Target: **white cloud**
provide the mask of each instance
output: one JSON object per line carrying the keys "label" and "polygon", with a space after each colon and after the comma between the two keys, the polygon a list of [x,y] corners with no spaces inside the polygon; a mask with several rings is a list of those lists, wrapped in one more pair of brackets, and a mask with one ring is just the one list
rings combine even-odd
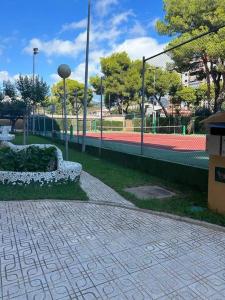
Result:
{"label": "white cloud", "polygon": [[[71,72],[71,74],[70,78],[84,83],[85,73],[85,62],[81,63]],[[98,63],[94,61],[90,61],[89,64],[89,76],[98,74],[100,73],[100,69],[99,60]],[[56,83],[61,80],[61,79],[58,74],[54,73],[50,75],[51,80],[55,83]]]}
{"label": "white cloud", "polygon": [[60,76],[56,73],[50,75],[50,79],[55,83],[61,80]]}
{"label": "white cloud", "polygon": [[[108,50],[101,50],[97,49],[90,52],[89,61],[89,76],[100,74],[101,70],[100,65],[100,58],[105,57],[110,55],[114,52],[119,52],[126,51],[132,59],[140,59],[144,56],[148,57],[162,51],[166,46],[165,44],[160,44],[154,39],[150,37],[141,37],[139,38],[127,39],[122,43],[116,45]],[[71,78],[72,78],[81,82],[84,82],[85,70],[85,63],[83,62],[78,64],[76,68],[71,72]],[[165,67],[166,63],[171,61],[168,56],[164,55],[160,57],[149,62],[150,64],[158,66]],[[53,74],[49,77],[55,82],[61,80],[57,74]]]}
{"label": "white cloud", "polygon": [[[107,56],[111,54],[111,52],[105,52],[102,50],[98,51],[98,50],[94,51],[91,51],[89,57],[89,77],[93,75],[100,74],[101,70],[100,69],[100,58],[103,57]],[[84,82],[85,72],[85,62],[82,62],[73,70],[71,74],[71,78],[76,80],[80,82]],[[57,82],[61,80],[57,73],[53,73],[55,74],[51,74],[50,77],[53,82]]]}
{"label": "white cloud", "polygon": [[71,30],[80,29],[85,29],[87,25],[87,20],[85,19],[83,19],[77,22],[68,23],[63,25],[61,30],[60,33]]}
{"label": "white cloud", "polygon": [[158,18],[155,18],[149,22],[148,27],[149,28],[155,28],[157,21],[161,19],[157,17]]}
{"label": "white cloud", "polygon": [[5,81],[10,79],[10,77],[8,71],[0,71],[0,82]]}
{"label": "white cloud", "polygon": [[147,33],[145,29],[140,23],[141,22],[136,21],[134,26],[131,28],[130,33],[131,35],[140,37],[141,36],[146,36]]}
{"label": "white cloud", "polygon": [[124,12],[114,16],[111,20],[112,27],[113,26],[117,26],[124,22],[127,22],[130,16],[135,16],[132,10],[131,10]]}
{"label": "white cloud", "polygon": [[49,58],[48,57],[47,62],[50,66],[53,62],[53,60]]}
{"label": "white cloud", "polygon": [[[89,64],[89,77],[93,75],[100,74],[101,70],[100,65],[100,58],[108,55],[109,54],[103,51],[92,51],[91,53],[90,51]],[[72,78],[77,80],[81,82],[84,82],[85,72],[85,64],[84,62],[80,64],[79,64],[72,73],[71,76]]]}
{"label": "white cloud", "polygon": [[0,82],[1,82],[9,80],[13,81],[19,78],[19,74],[18,74],[11,76],[8,71],[4,70],[0,71]]}
{"label": "white cloud", "polygon": [[[158,53],[164,50],[166,46],[166,44],[159,44],[156,39],[149,37],[139,37],[141,38],[128,39],[126,40],[122,43],[116,46],[113,50],[113,52],[119,52],[126,51],[131,58],[134,59],[140,59],[144,56],[149,57]],[[165,67],[167,62],[171,61],[169,57],[166,55],[162,55],[153,60],[149,61],[149,63],[157,66]]]}
{"label": "white cloud", "polygon": [[[24,53],[25,52],[32,55],[33,51],[32,49],[35,47],[39,48],[40,52],[44,53],[47,57],[56,56],[69,56],[76,57],[80,54],[85,52],[86,46],[86,30],[77,35],[74,41],[68,40],[58,39],[54,39],[46,41],[36,38],[31,39],[28,44],[24,49]],[[91,28],[90,37],[91,49],[100,48],[100,42],[106,42],[110,44],[110,45],[115,42],[115,41],[123,32],[115,26],[106,27],[100,23],[96,26]]]}
{"label": "white cloud", "polygon": [[67,56],[76,56],[85,49],[86,39],[86,33],[84,32],[78,35],[74,41],[58,39],[54,39],[47,41],[42,41],[41,39],[35,38],[29,41],[29,45],[24,48],[25,53],[32,54],[32,49],[35,47],[39,48],[40,52],[44,53],[48,56],[54,56],[52,55],[60,56],[58,55]]}
{"label": "white cloud", "polygon": [[117,0],[97,0],[96,5],[96,9],[98,14],[102,16],[104,16],[108,14],[110,10],[113,5],[117,5],[119,1]]}

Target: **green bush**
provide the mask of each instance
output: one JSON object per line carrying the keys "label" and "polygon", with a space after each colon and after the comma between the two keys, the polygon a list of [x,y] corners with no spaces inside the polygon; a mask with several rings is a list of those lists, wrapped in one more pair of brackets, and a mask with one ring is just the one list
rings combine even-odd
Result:
{"label": "green bush", "polygon": [[203,122],[202,124],[201,122],[207,118],[204,116],[197,116],[199,117],[195,117],[194,122],[194,129],[195,133],[200,134],[206,134],[206,128]]}
{"label": "green bush", "polygon": [[[47,116],[35,116],[35,131],[44,131],[44,126],[46,130],[47,131],[52,131],[52,118],[51,118]],[[56,131],[60,131],[60,130],[61,125],[63,129],[63,125],[60,124],[62,123],[57,121],[59,120],[53,119],[53,129]],[[33,127],[33,121],[32,116],[29,120],[29,130],[32,131]],[[45,118],[45,122],[44,120]],[[62,121],[61,119],[60,121]]]}
{"label": "green bush", "polygon": [[56,151],[55,147],[51,147],[43,149],[35,146],[31,146],[27,148],[19,151],[14,151],[8,147],[4,147],[0,149],[0,171],[5,171],[26,172],[42,172],[53,171],[57,169],[57,162]]}
{"label": "green bush", "polygon": [[[103,130],[106,131],[123,131],[123,121],[103,120]],[[101,122],[102,121],[98,119],[98,120],[93,121],[92,124],[92,128],[93,130],[96,123],[96,130],[99,131],[100,131]],[[94,121],[95,123],[95,124],[93,123]]]}

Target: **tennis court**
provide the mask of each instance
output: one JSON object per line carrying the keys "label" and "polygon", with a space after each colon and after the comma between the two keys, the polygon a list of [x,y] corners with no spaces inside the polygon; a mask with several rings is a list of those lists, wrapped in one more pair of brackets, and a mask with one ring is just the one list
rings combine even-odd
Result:
{"label": "tennis court", "polygon": [[[145,147],[150,147],[170,150],[175,151],[189,152],[190,151],[205,151],[206,136],[202,135],[190,135],[168,134],[158,134],[144,133],[144,141]],[[103,140],[108,141],[112,141],[126,143],[140,144],[141,140],[141,136],[140,133],[128,132],[103,132]],[[89,137],[100,139],[100,133],[88,133]]]}

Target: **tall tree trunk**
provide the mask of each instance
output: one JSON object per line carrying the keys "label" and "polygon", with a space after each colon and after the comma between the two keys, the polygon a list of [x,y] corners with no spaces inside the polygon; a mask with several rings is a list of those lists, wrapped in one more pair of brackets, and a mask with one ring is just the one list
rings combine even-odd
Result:
{"label": "tall tree trunk", "polygon": [[218,112],[220,109],[219,101],[220,91],[220,80],[216,79],[214,82],[214,88],[215,96],[214,109],[214,113]]}
{"label": "tall tree trunk", "polygon": [[207,87],[207,100],[209,104],[211,100],[211,85],[210,74],[210,70],[208,65],[208,61],[206,53],[205,53],[202,58],[203,59],[203,63],[205,68],[206,77]]}
{"label": "tall tree trunk", "polygon": [[139,103],[139,107],[140,113],[142,110],[142,105],[143,104]]}
{"label": "tall tree trunk", "polygon": [[218,112],[220,110],[220,106],[218,102],[218,100],[220,93],[220,89],[221,89],[220,85],[221,73],[220,73],[216,71],[214,66],[212,62],[211,63],[211,75],[213,80],[214,86],[214,94],[215,98],[214,103],[214,113]]}
{"label": "tall tree trunk", "polygon": [[124,111],[124,113],[128,114],[128,109],[130,105],[129,104],[128,102],[127,105]]}
{"label": "tall tree trunk", "polygon": [[15,131],[15,126],[17,119],[11,119],[11,129],[14,134]]}
{"label": "tall tree trunk", "polygon": [[[217,111],[220,111],[222,107],[222,105],[225,100],[225,73],[223,73],[222,76],[223,80],[222,87],[220,86],[220,89],[219,94],[217,100]],[[218,84],[220,85],[220,83]]]}
{"label": "tall tree trunk", "polygon": [[158,99],[157,96],[154,96],[159,105],[161,106],[164,113],[166,117],[168,117],[168,113],[166,109],[161,100],[161,95]]}

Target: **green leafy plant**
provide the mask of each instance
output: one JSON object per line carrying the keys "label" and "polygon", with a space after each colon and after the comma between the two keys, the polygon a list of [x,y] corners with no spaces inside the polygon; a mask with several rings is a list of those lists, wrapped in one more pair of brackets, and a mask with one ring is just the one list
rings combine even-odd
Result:
{"label": "green leafy plant", "polygon": [[42,172],[53,171],[57,169],[57,162],[56,151],[55,147],[52,147],[41,149],[35,146],[31,146],[19,151],[14,151],[8,147],[4,147],[0,149],[0,171],[5,171],[26,172]]}

